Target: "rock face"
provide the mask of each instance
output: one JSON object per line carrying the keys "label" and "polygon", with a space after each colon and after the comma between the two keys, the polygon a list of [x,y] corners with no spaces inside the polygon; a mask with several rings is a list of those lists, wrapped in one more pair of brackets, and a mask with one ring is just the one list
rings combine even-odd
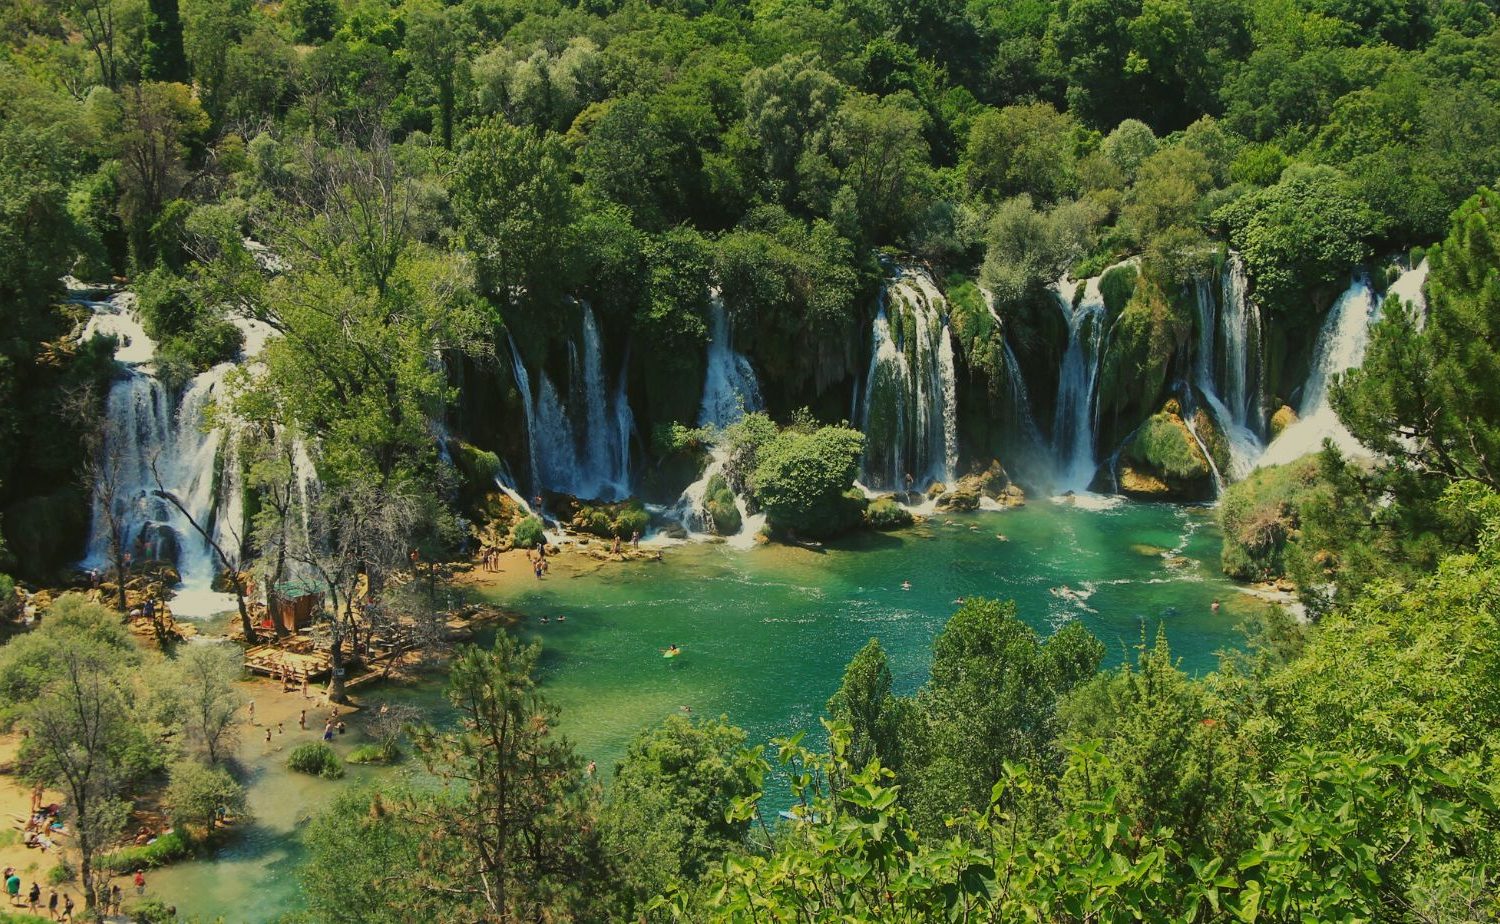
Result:
{"label": "rock face", "polygon": [[1209,460],[1181,416],[1181,408],[1177,401],[1169,400],[1160,411],[1146,421],[1121,451],[1118,475],[1120,492],[1130,496],[1151,500],[1193,501],[1210,499],[1214,494],[1213,475]]}
{"label": "rock face", "polygon": [[637,532],[644,534],[649,523],[649,516],[641,502],[634,498],[618,502],[583,500],[567,495],[549,494],[546,498],[548,510],[557,512],[558,518],[574,531],[608,539],[617,538],[628,540]]}
{"label": "rock face", "polygon": [[1024,491],[1010,480],[1008,473],[997,460],[992,460],[985,469],[966,475],[959,479],[953,490],[944,493],[937,499],[936,508],[945,511],[965,511],[977,509],[985,497],[1007,507],[1023,505],[1025,500]]}

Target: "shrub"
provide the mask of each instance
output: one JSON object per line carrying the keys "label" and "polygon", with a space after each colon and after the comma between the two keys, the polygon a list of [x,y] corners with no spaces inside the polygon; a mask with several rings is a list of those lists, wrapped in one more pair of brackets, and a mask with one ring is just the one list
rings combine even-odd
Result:
{"label": "shrub", "polygon": [[872,528],[879,530],[893,530],[911,526],[914,521],[912,513],[891,497],[881,497],[870,503],[865,512],[865,523]]}
{"label": "shrub", "polygon": [[287,765],[291,770],[310,775],[320,776],[326,779],[339,779],[345,774],[343,764],[331,747],[321,741],[300,745],[292,751],[287,760]]}
{"label": "shrub", "polygon": [[59,862],[49,870],[46,877],[49,885],[55,886],[73,881],[76,876],[76,870],[68,860],[59,860]]}
{"label": "shrub", "polygon": [[853,485],[864,443],[864,434],[844,427],[824,427],[812,432],[785,430],[761,450],[751,483],[756,499],[767,513],[770,524],[777,530],[788,530],[813,536],[831,536],[855,526],[862,520],[865,499]]}
{"label": "shrub", "polygon": [[116,873],[124,873],[137,869],[156,868],[184,858],[192,852],[192,844],[184,834],[175,829],[162,834],[149,844],[122,848],[103,855],[98,862],[103,869]]}
{"label": "shrub", "polygon": [[514,526],[512,531],[513,543],[517,547],[530,549],[542,544],[544,540],[544,530],[542,522],[535,516],[528,516]]}

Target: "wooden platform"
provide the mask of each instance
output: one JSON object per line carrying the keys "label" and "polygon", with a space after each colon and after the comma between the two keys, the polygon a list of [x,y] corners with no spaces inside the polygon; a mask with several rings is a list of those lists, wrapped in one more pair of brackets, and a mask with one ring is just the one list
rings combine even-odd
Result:
{"label": "wooden platform", "polygon": [[259,645],[246,650],[245,663],[248,670],[271,677],[279,676],[290,670],[291,677],[296,681],[317,679],[328,674],[332,665],[327,652],[315,650],[300,652],[270,645]]}

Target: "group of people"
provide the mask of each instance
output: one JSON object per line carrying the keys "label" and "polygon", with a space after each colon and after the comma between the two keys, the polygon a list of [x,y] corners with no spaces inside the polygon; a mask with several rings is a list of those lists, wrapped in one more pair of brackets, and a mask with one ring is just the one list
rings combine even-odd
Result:
{"label": "group of people", "polygon": [[[42,885],[34,880],[23,901],[21,892],[22,882],[18,871],[12,867],[6,867],[2,878],[7,897],[12,907],[26,908],[29,914],[37,914],[41,906]],[[49,918],[54,921],[73,921],[75,903],[71,895],[61,894],[53,887],[48,898],[47,909]],[[114,894],[119,894],[119,887],[114,886]]]}
{"label": "group of people", "polygon": [[498,547],[491,547],[484,550],[483,559],[484,567],[487,572],[496,573],[500,571],[500,563],[503,553]]}
{"label": "group of people", "polygon": [[527,555],[537,579],[541,579],[546,574],[550,567],[546,552],[546,548],[544,544],[539,546],[534,550],[528,550]]}

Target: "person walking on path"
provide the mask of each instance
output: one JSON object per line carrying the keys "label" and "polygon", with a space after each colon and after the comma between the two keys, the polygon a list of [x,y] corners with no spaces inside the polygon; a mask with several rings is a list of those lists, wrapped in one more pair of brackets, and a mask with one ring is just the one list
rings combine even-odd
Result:
{"label": "person walking on path", "polygon": [[34,915],[40,902],[41,891],[41,887],[39,883],[34,881],[32,886],[28,894],[28,912]]}
{"label": "person walking on path", "polygon": [[64,896],[64,905],[60,920],[71,922],[73,921],[74,901],[70,893]]}
{"label": "person walking on path", "polygon": [[57,890],[54,888],[50,890],[48,905],[48,915],[51,920],[57,920],[58,912],[59,896]]}

